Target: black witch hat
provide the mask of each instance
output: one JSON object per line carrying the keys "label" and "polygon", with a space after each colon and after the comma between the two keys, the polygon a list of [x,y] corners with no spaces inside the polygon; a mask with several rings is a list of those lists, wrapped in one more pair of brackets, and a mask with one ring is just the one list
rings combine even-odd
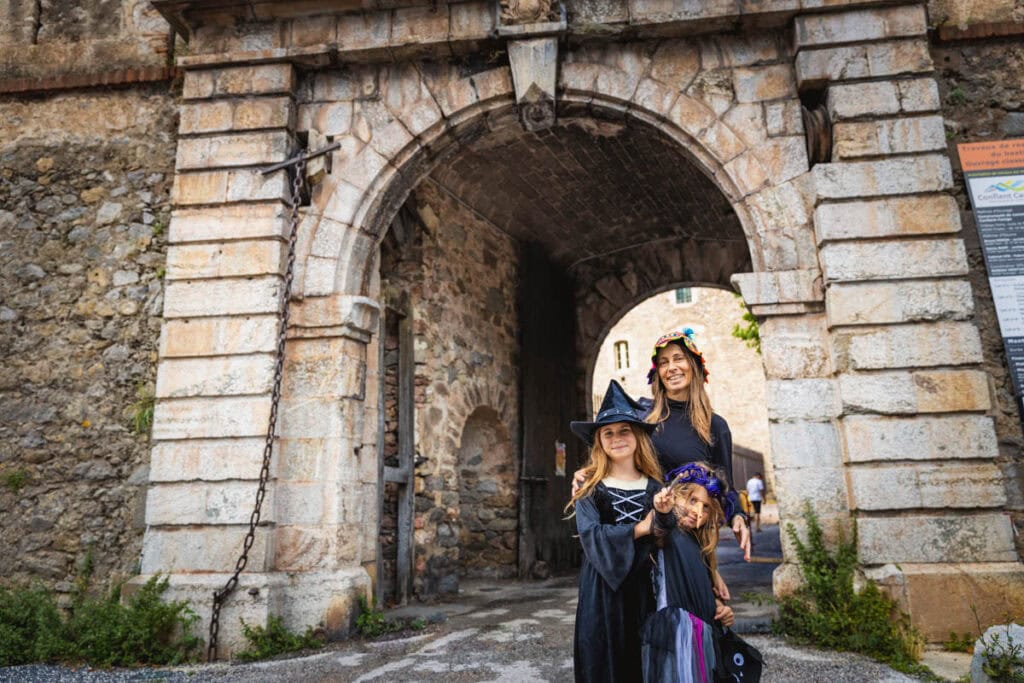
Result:
{"label": "black witch hat", "polygon": [[575,421],[570,423],[571,430],[580,438],[588,444],[592,444],[595,431],[603,426],[623,422],[634,424],[639,426],[649,433],[653,431],[656,425],[647,423],[643,420],[645,409],[629,396],[616,380],[611,380],[596,418],[593,422]]}

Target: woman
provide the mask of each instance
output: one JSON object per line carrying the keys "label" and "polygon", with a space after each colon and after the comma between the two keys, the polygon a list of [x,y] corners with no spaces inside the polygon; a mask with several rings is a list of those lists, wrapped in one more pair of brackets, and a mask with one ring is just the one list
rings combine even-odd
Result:
{"label": "woman", "polygon": [[[714,413],[705,387],[709,374],[704,357],[694,342],[692,329],[686,328],[666,333],[656,342],[652,355],[652,367],[648,374],[648,382],[651,386],[653,399],[642,399],[638,402],[649,410],[646,420],[656,426],[652,439],[662,468],[670,479],[675,471],[693,462],[705,462],[725,472],[728,480],[732,482],[732,437],[726,420]],[[746,519],[740,510],[736,490],[729,490],[724,506],[727,524],[732,528],[746,560],[750,560],[750,534]],[[719,581],[715,582],[721,598],[728,599],[728,592]]]}

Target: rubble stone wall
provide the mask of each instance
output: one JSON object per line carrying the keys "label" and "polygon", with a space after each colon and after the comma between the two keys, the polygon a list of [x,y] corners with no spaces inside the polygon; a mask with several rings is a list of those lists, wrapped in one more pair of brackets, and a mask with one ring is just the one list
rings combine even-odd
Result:
{"label": "rubble stone wall", "polygon": [[0,556],[0,576],[11,581],[39,580],[63,593],[69,591],[79,563],[90,553],[98,583],[135,572],[140,555],[149,458],[147,415],[151,415],[162,304],[169,188],[174,168],[174,101],[164,85],[110,93],[79,93],[26,100],[0,99],[0,482],[0,545],[10,550]]}

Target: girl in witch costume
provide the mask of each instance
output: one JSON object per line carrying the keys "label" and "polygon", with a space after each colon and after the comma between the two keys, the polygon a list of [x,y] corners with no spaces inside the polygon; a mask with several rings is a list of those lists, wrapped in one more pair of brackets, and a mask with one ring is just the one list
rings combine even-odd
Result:
{"label": "girl in witch costume", "polygon": [[653,547],[651,532],[653,516],[652,498],[661,488],[661,473],[648,434],[655,426],[643,421],[638,406],[613,379],[610,384],[595,422],[571,422],[572,431],[591,446],[589,464],[582,470],[586,477],[565,509],[573,511],[583,552],[574,637],[574,670],[576,683],[634,683],[642,676],[640,632],[645,619],[654,609],[651,575],[650,554]]}
{"label": "girl in witch costume", "polygon": [[643,658],[644,680],[649,682],[706,683],[713,680],[716,662],[712,625],[715,621],[726,627],[732,626],[734,619],[733,611],[714,596],[711,579],[716,570],[715,548],[718,542],[718,530],[724,519],[723,502],[728,486],[706,463],[690,463],[680,468],[669,487],[655,495],[653,504],[656,511],[653,530],[661,548],[655,551],[654,583],[658,610],[646,620],[643,629]]}

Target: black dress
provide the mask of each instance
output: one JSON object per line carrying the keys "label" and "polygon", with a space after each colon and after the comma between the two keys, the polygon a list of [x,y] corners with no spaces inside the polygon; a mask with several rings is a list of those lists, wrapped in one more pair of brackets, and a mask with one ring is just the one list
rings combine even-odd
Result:
{"label": "black dress", "polygon": [[634,525],[643,519],[652,507],[653,496],[660,488],[660,482],[648,480],[646,488],[633,490],[614,488],[599,483],[590,495],[578,501],[575,508],[577,529],[583,549],[583,560],[579,576],[579,594],[574,633],[574,672],[577,683],[635,683],[642,678],[641,652],[641,628],[646,618],[655,608],[651,579],[650,553],[653,547],[653,536],[633,539]]}

